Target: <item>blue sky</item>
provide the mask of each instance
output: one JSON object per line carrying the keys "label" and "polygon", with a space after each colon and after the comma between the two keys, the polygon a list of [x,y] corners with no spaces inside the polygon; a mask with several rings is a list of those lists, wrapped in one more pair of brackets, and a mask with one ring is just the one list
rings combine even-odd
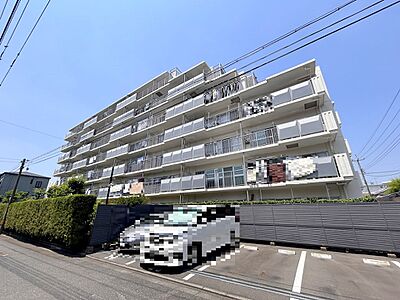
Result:
{"label": "blue sky", "polygon": [[[0,90],[0,120],[12,122],[62,138],[71,127],[158,74],[176,66],[183,70],[203,60],[212,65],[228,61],[348,1],[288,1],[217,1],[213,0],[201,1],[101,1],[53,0],[29,42]],[[259,80],[314,57],[322,69],[330,92],[343,123],[343,130],[355,154],[359,152],[389,105],[400,86],[398,71],[400,67],[399,55],[400,51],[400,4],[354,26],[264,67],[255,72]],[[0,158],[32,158],[63,144],[62,140],[38,134],[0,122],[1,137]],[[37,0],[30,3],[26,14],[0,65],[0,76],[3,76],[46,1]],[[295,36],[299,37],[349,14],[373,2],[359,0],[336,14]],[[366,172],[400,170],[399,147]],[[30,171],[50,176],[57,166],[56,158],[31,166]],[[0,172],[16,168],[17,162],[5,162],[0,160]],[[388,120],[400,106],[399,98],[389,114]],[[370,181],[380,181],[388,178],[370,176]],[[364,162],[367,166],[375,157],[368,157]],[[294,39],[288,39],[279,45],[283,45]],[[394,1],[385,1],[381,6],[386,5]],[[277,46],[261,53],[266,54]],[[392,128],[400,121],[395,120]],[[4,26],[4,16],[0,26]]]}

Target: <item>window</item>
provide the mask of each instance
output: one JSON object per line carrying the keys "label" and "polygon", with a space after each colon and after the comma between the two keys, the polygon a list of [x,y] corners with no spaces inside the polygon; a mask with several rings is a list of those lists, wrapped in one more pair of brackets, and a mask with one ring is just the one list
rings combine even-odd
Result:
{"label": "window", "polygon": [[42,184],[42,181],[36,181],[35,186],[35,188],[41,188]]}

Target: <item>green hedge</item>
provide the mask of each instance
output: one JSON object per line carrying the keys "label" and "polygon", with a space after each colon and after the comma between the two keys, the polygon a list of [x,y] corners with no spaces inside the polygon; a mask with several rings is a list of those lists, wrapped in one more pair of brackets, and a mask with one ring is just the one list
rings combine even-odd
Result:
{"label": "green hedge", "polygon": [[[35,200],[30,200],[11,204],[7,217],[5,228],[8,232],[44,241],[58,244],[64,247],[75,250],[83,249],[86,245],[90,228],[90,223],[92,219],[94,205],[96,201],[96,197],[92,195],[70,195],[68,196]],[[5,204],[0,204],[0,216],[2,216],[5,208]]]}
{"label": "green hedge", "polygon": [[[108,202],[109,205],[125,205],[134,206],[140,204],[144,204],[148,202],[148,201],[147,197],[143,196],[133,196],[129,197],[111,198],[110,198]],[[105,200],[101,200],[103,205],[104,203],[105,205]]]}
{"label": "green hedge", "polygon": [[192,205],[190,204],[199,205],[207,205],[226,204],[241,205],[264,204],[299,204],[322,203],[347,203],[370,202],[376,202],[375,198],[369,197],[361,197],[363,198],[343,199],[288,199],[276,200],[258,200],[252,201],[240,200],[232,201],[214,200],[199,202],[194,202],[172,203],[175,205]]}

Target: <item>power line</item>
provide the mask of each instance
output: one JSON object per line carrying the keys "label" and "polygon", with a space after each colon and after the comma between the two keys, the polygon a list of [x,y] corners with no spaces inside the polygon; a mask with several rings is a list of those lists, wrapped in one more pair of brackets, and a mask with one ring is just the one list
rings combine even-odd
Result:
{"label": "power line", "polygon": [[273,55],[296,44],[329,28],[357,15],[384,1],[385,0],[380,0],[358,11],[328,25],[303,37],[291,43],[265,55],[239,68],[238,70],[241,70],[246,68]]}
{"label": "power line", "polygon": [[6,34],[11,23],[18,8],[19,4],[21,0],[17,0],[15,3],[15,4],[7,21],[2,33],[0,37],[0,46]]}
{"label": "power line", "polygon": [[40,134],[50,137],[60,140],[64,140],[61,138],[48,133],[41,131],[37,130],[21,125],[15,123],[0,119],[0,122],[4,123],[8,125],[9,125],[23,129]]}
{"label": "power line", "polygon": [[[225,68],[229,67],[249,57],[254,55],[260,51],[273,45],[280,41],[281,41],[302,30],[320,21],[337,12],[343,8],[358,0],[352,0],[329,11],[310,21],[309,21],[302,25],[282,35],[251,51],[225,64],[221,67]],[[212,75],[218,72],[218,68],[214,70],[212,70],[204,75],[208,76]],[[193,84],[201,82],[204,78],[200,78],[193,81]],[[179,91],[180,89],[176,90]]]}
{"label": "power line", "polygon": [[382,159],[392,152],[400,143],[400,134],[398,135],[397,135],[392,143],[382,152],[367,166],[367,168],[371,168],[376,165],[382,162]]}
{"label": "power line", "polygon": [[[399,88],[395,96],[392,100],[390,104],[379,123],[370,137],[363,147],[360,152],[360,156],[364,150],[373,138],[377,132],[380,127],[387,116],[391,108],[395,102],[400,92],[400,88]],[[388,127],[386,127],[383,133],[379,136],[377,141],[370,147],[366,150],[367,152],[365,153],[368,153],[369,150],[374,147],[374,146],[379,140],[381,138]],[[395,116],[400,112],[398,111]],[[392,123],[389,123],[389,127],[390,125]],[[392,119],[393,120],[395,117]]]}
{"label": "power line", "polygon": [[0,87],[2,86],[4,82],[14,65],[20,55],[30,38],[35,29],[43,15],[51,1],[52,0],[48,0],[48,1],[40,14],[38,18],[27,37],[24,42],[22,46],[15,57],[6,73],[0,83]]}
{"label": "power line", "polygon": [[28,0],[25,5],[20,16],[17,21],[11,34],[1,54],[0,55],[0,60],[1,60],[14,35],[16,30],[17,29],[20,22],[23,16],[30,1],[31,0]]}
{"label": "power line", "polygon": [[0,15],[0,21],[2,19],[4,12],[8,3],[8,0],[6,0],[4,4],[3,8]]}
{"label": "power line", "polygon": [[332,10],[310,21],[280,36],[271,41],[270,41],[263,45],[231,61],[224,65],[224,68],[229,67],[237,63],[242,60],[247,58],[272,45],[294,34],[311,25],[320,21],[333,14],[337,12],[343,8],[357,1],[358,0],[352,0],[340,6],[339,6]]}
{"label": "power line", "polygon": [[[249,70],[245,71],[234,77],[224,81],[218,84],[218,86],[237,79],[242,76],[246,74],[250,73],[264,66],[280,59],[299,50],[308,46],[331,35],[336,33],[353,25],[374,15],[395,5],[399,3],[400,1],[400,0],[391,4],[377,10],[376,10],[369,14],[356,20],[323,35],[302,45],[287,52],[281,55],[263,63],[256,66]],[[106,125],[101,128],[100,129],[104,128]]]}

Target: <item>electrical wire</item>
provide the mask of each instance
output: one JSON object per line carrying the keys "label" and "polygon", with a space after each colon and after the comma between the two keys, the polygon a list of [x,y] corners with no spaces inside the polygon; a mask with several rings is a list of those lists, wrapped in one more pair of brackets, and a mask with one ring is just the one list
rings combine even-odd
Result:
{"label": "electrical wire", "polygon": [[[258,69],[279,59],[284,57],[305,47],[331,35],[346,28],[359,22],[396,4],[400,1],[396,1],[398,2],[393,3],[363,17],[352,22],[337,29],[326,34],[311,41],[281,55],[275,58],[253,68],[247,71],[242,72],[236,76],[235,76],[220,83],[215,86],[220,86],[232,81],[236,80],[244,75],[252,72]],[[344,19],[349,18],[365,10],[382,2],[383,1],[378,1],[373,4],[366,7],[357,12],[350,15]],[[104,126],[99,128],[98,130],[105,128],[108,124]],[[198,82],[199,82],[203,79],[199,79]],[[329,26],[324,28],[325,29],[331,26]],[[337,22],[333,23],[337,25]],[[320,32],[321,30],[317,31]],[[287,47],[282,47],[285,48]]]}
{"label": "electrical wire", "polygon": [[4,38],[12,21],[17,10],[21,0],[17,0],[15,3],[15,4],[7,21],[2,33],[0,37],[0,45],[1,45]]}
{"label": "electrical wire", "polygon": [[49,5],[51,1],[52,0],[48,0],[46,4],[35,23],[27,37],[21,47],[16,56],[12,62],[9,68],[2,79],[0,83],[0,87],[1,87],[8,76],[8,75],[19,57],[30,38],[32,34],[37,26],[44,13]]}
{"label": "electrical wire", "polygon": [[[249,57],[254,55],[260,51],[269,47],[273,45],[310,26],[326,18],[339,11],[345,7],[353,3],[358,0],[352,0],[329,11],[312,20],[307,22],[296,28],[282,35],[247,53],[221,66],[225,69]],[[216,73],[220,70],[218,68],[210,71],[204,74],[207,77]],[[193,81],[193,85],[200,82],[204,79],[200,78]],[[176,90],[178,91],[182,90],[184,87]]]}
{"label": "electrical wire", "polygon": [[2,52],[0,55],[0,60],[2,60],[2,58],[11,41],[20,22],[23,16],[30,1],[31,0],[27,0],[27,1],[18,19],[10,36]]}
{"label": "electrical wire", "polygon": [[393,142],[389,145],[387,147],[384,151],[379,154],[378,155],[366,168],[371,168],[376,165],[382,162],[384,158],[394,150],[400,143],[400,134],[396,136]]}
{"label": "electrical wire", "polygon": [[[390,110],[395,102],[400,92],[400,87],[391,102],[385,113],[370,137],[361,150],[359,154],[360,157],[361,155],[364,150],[371,141],[384,121],[390,111]],[[398,111],[392,120],[381,135],[379,135],[378,140],[370,147],[366,150],[366,154],[367,153],[370,151],[383,135],[386,130],[393,120],[397,115],[400,112]]]}
{"label": "electrical wire", "polygon": [[50,137],[60,140],[63,140],[63,138],[57,136],[41,131],[37,130],[21,125],[15,123],[0,119],[0,123],[1,122],[5,124],[9,125],[23,129],[40,134]]}
{"label": "electrical wire", "polygon": [[242,70],[250,66],[271,56],[272,55],[277,53],[292,46],[317,34],[340,23],[361,13],[383,2],[385,0],[380,0],[358,11],[328,25],[303,37],[287,45],[267,54],[267,55],[261,57],[239,68],[238,67],[238,71]]}
{"label": "electrical wire", "polygon": [[0,15],[0,21],[2,19],[3,15],[8,3],[8,0],[6,0]]}
{"label": "electrical wire", "polygon": [[340,6],[339,6],[332,10],[327,12],[320,16],[284,34],[249,52],[227,63],[222,67],[226,68],[229,67],[237,63],[242,60],[254,55],[255,54],[272,45],[308,27],[311,25],[320,21],[337,12],[343,8],[355,2],[356,2],[356,0],[352,0]]}

